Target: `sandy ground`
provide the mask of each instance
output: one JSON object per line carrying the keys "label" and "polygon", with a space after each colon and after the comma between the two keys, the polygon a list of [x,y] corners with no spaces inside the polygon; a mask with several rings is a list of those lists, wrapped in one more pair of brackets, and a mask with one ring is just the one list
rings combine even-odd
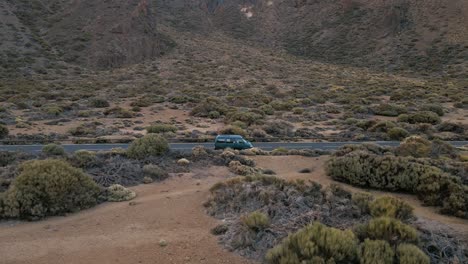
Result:
{"label": "sandy ground", "polygon": [[[328,186],[333,183],[339,185],[352,192],[360,192],[365,191],[371,193],[376,196],[389,195],[403,199],[413,207],[415,215],[419,218],[433,221],[442,222],[463,236],[468,238],[468,221],[460,218],[442,215],[437,212],[437,208],[433,207],[423,207],[415,195],[393,193],[373,190],[366,190],[358,188],[345,184],[334,181],[324,173],[324,164],[328,157],[326,156],[315,158],[296,156],[285,156],[287,157],[275,156],[271,157],[265,156],[257,156],[253,158],[257,163],[257,166],[275,171],[279,176],[288,179],[309,179],[319,183],[324,186]],[[310,168],[312,173],[299,173],[300,169]]]}
{"label": "sandy ground", "polygon": [[[250,262],[232,253],[227,252],[218,243],[216,237],[210,234],[210,229],[220,223],[206,214],[202,205],[207,198],[211,186],[222,179],[222,175],[229,175],[227,168],[214,167],[204,172],[200,179],[195,175],[177,176],[165,182],[139,186],[133,189],[138,193],[138,197],[133,201],[131,206],[129,202],[115,203],[106,203],[95,208],[65,217],[58,217],[32,223],[0,223],[0,263],[32,263],[36,264],[69,263],[100,263],[155,263],[159,264],[180,263],[204,263],[208,264],[233,263],[246,264]],[[161,239],[166,240],[168,244],[165,248],[159,245]]]}

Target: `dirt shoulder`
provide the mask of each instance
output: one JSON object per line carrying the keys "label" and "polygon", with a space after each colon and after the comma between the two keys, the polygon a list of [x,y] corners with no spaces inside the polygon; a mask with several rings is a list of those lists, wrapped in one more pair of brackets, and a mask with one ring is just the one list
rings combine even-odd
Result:
{"label": "dirt shoulder", "polygon": [[[214,264],[225,263],[251,263],[241,257],[226,251],[218,243],[216,237],[210,234],[210,230],[220,222],[206,214],[202,204],[206,201],[211,186],[230,173],[223,167],[213,167],[203,172],[205,177],[196,180],[197,175],[187,174],[181,177],[175,177],[162,183],[144,185],[133,188],[139,195],[130,206],[129,202],[117,203],[106,203],[90,210],[64,217],[58,217],[34,223],[0,223],[0,263],[101,263],[210,263]],[[159,245],[161,239],[166,240],[168,244],[165,248]]]}

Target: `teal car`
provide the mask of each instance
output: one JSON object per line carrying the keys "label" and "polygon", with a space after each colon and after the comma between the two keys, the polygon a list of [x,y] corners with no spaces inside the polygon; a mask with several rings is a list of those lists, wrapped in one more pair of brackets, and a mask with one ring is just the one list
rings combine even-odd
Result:
{"label": "teal car", "polygon": [[224,149],[229,148],[239,150],[248,149],[253,148],[253,147],[252,143],[246,140],[241,136],[239,135],[218,135],[215,140],[215,149]]}

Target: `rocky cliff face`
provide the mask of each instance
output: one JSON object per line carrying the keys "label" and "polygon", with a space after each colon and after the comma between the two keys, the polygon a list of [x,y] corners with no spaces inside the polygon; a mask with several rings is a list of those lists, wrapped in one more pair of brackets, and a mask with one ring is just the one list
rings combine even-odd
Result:
{"label": "rocky cliff face", "polygon": [[108,1],[80,0],[66,1],[54,0],[48,1],[30,0],[22,0],[14,1],[10,0],[6,3],[11,11],[10,14],[27,30],[33,32],[32,45],[41,44],[46,47],[45,52],[50,61],[57,60],[62,60],[68,63],[76,64],[95,69],[108,69],[142,62],[149,59],[153,59],[165,52],[172,44],[168,38],[158,32],[156,21],[156,14],[153,1],[147,0],[128,0]]}
{"label": "rocky cliff face", "polygon": [[[229,38],[252,41],[269,48],[284,49],[293,54],[338,64],[349,64],[383,70],[409,70],[428,73],[437,72],[466,73],[468,64],[468,0],[427,0],[423,1],[401,0],[118,0],[106,1],[84,0],[6,0],[0,8],[9,12],[2,14],[2,21],[11,21],[15,27],[0,24],[3,35],[1,49],[14,45],[22,48],[10,57],[17,56],[24,65],[29,63],[28,55],[45,66],[48,61],[62,61],[96,69],[106,69],[119,67],[154,59],[171,49],[176,44],[161,31],[162,27],[176,34],[181,31],[202,34],[207,37],[214,33],[226,36],[226,42]],[[2,57],[0,62],[9,60]],[[19,42],[18,35],[22,36]]]}
{"label": "rocky cliff face", "polygon": [[351,64],[388,70],[397,69],[408,69],[430,71],[448,71],[452,69],[466,67],[468,58],[468,1],[462,0],[434,0],[420,1],[398,0],[246,0],[201,0],[198,5],[207,15],[212,30],[220,30],[233,37],[255,40],[267,46],[285,48],[293,54],[315,58],[335,63]]}

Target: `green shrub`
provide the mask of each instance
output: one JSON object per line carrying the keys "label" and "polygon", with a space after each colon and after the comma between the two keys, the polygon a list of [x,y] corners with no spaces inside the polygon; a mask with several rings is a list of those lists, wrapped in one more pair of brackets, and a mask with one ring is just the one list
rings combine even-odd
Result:
{"label": "green shrub", "polygon": [[316,222],[301,229],[295,233],[291,234],[278,245],[267,253],[266,258],[267,262],[272,264],[295,263],[309,263],[310,260],[320,261],[324,260],[328,263],[349,263],[356,259],[357,247],[358,242],[354,234],[349,230],[342,231],[338,229],[327,227],[320,223]]}
{"label": "green shrub", "polygon": [[240,135],[244,137],[245,137],[247,136],[247,132],[243,129],[237,126],[227,126],[219,131],[220,134],[229,135]]}
{"label": "green shrub", "polygon": [[261,106],[260,105],[259,110],[263,111],[266,115],[273,115],[275,110],[271,105],[267,104]]}
{"label": "green shrub", "polygon": [[429,157],[431,153],[432,145],[432,143],[428,140],[418,136],[412,136],[407,138],[395,149],[395,153],[399,156],[412,156],[416,158]]}
{"label": "green shrub", "polygon": [[257,232],[261,230],[263,230],[269,227],[270,223],[270,219],[269,219],[268,215],[258,211],[256,211],[242,217],[241,218],[241,222],[250,229]]}
{"label": "green shrub", "polygon": [[140,98],[134,101],[130,104],[130,106],[135,107],[148,107],[152,105],[153,103],[153,102],[152,98],[151,98],[143,97],[145,98]]}
{"label": "green shrub", "polygon": [[435,125],[441,122],[440,118],[436,113],[428,111],[421,111],[423,112],[419,112],[411,114],[405,115],[407,114],[403,114],[397,117],[399,122],[404,122],[412,124],[423,123],[427,123]]}
{"label": "green shrub", "polygon": [[369,223],[362,225],[356,227],[356,233],[360,239],[368,238],[374,240],[383,240],[388,242],[392,245],[396,245],[402,243],[418,243],[418,234],[416,230],[410,226],[403,223],[401,221],[394,218],[386,217],[379,217],[379,218],[370,219]]}
{"label": "green shrub", "polygon": [[394,122],[390,121],[380,121],[374,125],[368,129],[370,130],[368,131],[375,132],[382,132],[386,133],[387,132],[391,129],[395,128],[396,126],[396,124]]}
{"label": "green shrub", "polygon": [[208,118],[213,119],[217,119],[221,117],[221,116],[220,112],[216,111],[210,111],[208,114]]}
{"label": "green shrub", "polygon": [[437,126],[437,130],[440,132],[451,132],[455,133],[462,134],[465,132],[465,127],[463,124],[459,123],[445,122],[443,122]]}
{"label": "green shrub", "polygon": [[159,156],[163,154],[169,150],[169,145],[167,141],[162,137],[156,134],[148,134],[143,137],[134,141],[130,146],[127,151],[127,155],[131,158],[136,159],[143,159],[147,157],[154,156]]}
{"label": "green shrub", "polygon": [[113,107],[115,108],[108,109],[103,113],[107,116],[112,115],[110,116],[114,116],[117,118],[133,118],[134,116],[134,114],[130,111],[126,109],[124,109],[120,107]]}
{"label": "green shrub", "polygon": [[63,147],[60,145],[55,144],[51,143],[53,144],[49,144],[43,147],[42,150],[43,153],[49,156],[61,156],[65,155],[65,151]]}
{"label": "green shrub", "polygon": [[365,241],[359,246],[358,253],[359,264],[393,264],[394,262],[395,253],[394,251],[388,242],[380,240],[373,240],[365,239]]}
{"label": "green shrub", "polygon": [[110,106],[109,102],[107,100],[99,98],[94,98],[89,101],[91,107],[100,108],[105,108]]}
{"label": "green shrub", "polygon": [[468,218],[468,187],[465,185],[449,183],[448,188],[449,192],[448,198],[444,199],[443,204],[442,213],[444,213],[457,216],[457,217]]}
{"label": "green shrub", "polygon": [[293,101],[286,101],[274,100],[276,101],[272,101],[270,104],[274,110],[279,111],[290,111],[298,104]]}
{"label": "green shrub", "polygon": [[157,124],[147,127],[146,129],[148,133],[155,133],[155,134],[171,132],[175,133],[178,130],[176,126],[165,124]]}
{"label": "green shrub", "polygon": [[400,127],[395,127],[393,128],[392,128],[387,131],[387,135],[388,135],[390,139],[395,140],[400,140],[405,138],[409,136],[409,132],[406,130]]}
{"label": "green shrub", "polygon": [[227,105],[217,98],[211,97],[209,97],[202,102],[200,103],[191,110],[191,115],[195,116],[204,117],[210,117],[210,113],[216,112],[216,118],[227,113],[228,109],[229,109]]}
{"label": "green shrub", "polygon": [[118,184],[114,184],[107,188],[107,197],[107,201],[112,202],[117,202],[128,201],[133,199],[136,197],[136,193],[133,191]]}
{"label": "green shrub", "polygon": [[386,116],[393,116],[391,117],[397,116],[401,114],[403,114],[407,112],[406,107],[400,105],[388,104],[381,104],[372,108],[373,112],[377,115]]}
{"label": "green shrub", "polygon": [[169,175],[165,170],[160,167],[156,165],[150,164],[143,166],[143,172],[145,176],[149,177],[154,180],[160,181],[167,178]]}
{"label": "green shrub", "polygon": [[246,123],[247,125],[251,125],[258,121],[259,120],[263,119],[263,116],[257,113],[251,112],[235,112],[228,115],[228,118],[230,122],[240,121]]}
{"label": "green shrub", "polygon": [[355,205],[360,209],[362,213],[370,213],[370,204],[374,199],[374,198],[371,194],[367,193],[363,193],[357,192],[359,193],[353,193],[352,196],[352,200]]}
{"label": "green shrub", "polygon": [[62,107],[55,105],[47,105],[43,107],[42,108],[42,109],[46,114],[51,115],[57,116],[61,114],[64,111]]}
{"label": "green shrub", "polygon": [[270,121],[266,123],[263,127],[263,128],[268,134],[276,136],[292,136],[294,133],[294,127],[291,123],[284,121],[280,120],[276,120],[274,121]]}
{"label": "green shrub", "polygon": [[427,111],[433,112],[437,114],[439,116],[444,116],[444,108],[440,105],[434,104],[430,104],[422,107],[422,110]]}
{"label": "green shrub", "polygon": [[413,208],[405,202],[400,199],[395,198],[391,196],[384,196],[376,199],[369,204],[370,212],[373,217],[380,217],[384,216],[386,217],[390,217],[402,220],[407,220],[413,216]]}
{"label": "green shrub", "polygon": [[400,264],[429,264],[430,262],[430,258],[416,246],[415,245],[407,244],[402,244],[397,247],[396,252],[398,260]]}
{"label": "green shrub", "polygon": [[[326,167],[327,174],[336,180],[362,187],[368,187],[390,191],[399,191],[417,194],[419,198],[427,205],[440,205],[452,194],[450,193],[457,188],[449,188],[453,185],[456,186],[462,184],[458,178],[444,174],[439,168],[428,165],[412,158],[401,157],[397,157],[390,155],[380,155],[372,154],[362,150],[359,150],[339,156],[334,156],[327,162]],[[341,154],[341,151],[336,152]]]}
{"label": "green shrub", "polygon": [[81,168],[87,168],[94,164],[96,161],[96,155],[94,152],[83,150],[79,150],[74,153],[72,157],[69,158],[69,161],[73,166]]}
{"label": "green shrub", "polygon": [[21,172],[7,191],[4,197],[4,214],[6,217],[27,219],[35,219],[42,218],[46,216],[59,215],[84,209],[94,206],[97,202],[97,197],[99,193],[99,188],[93,180],[79,169],[73,167],[64,161],[58,160],[35,160],[23,163],[20,167]]}
{"label": "green shrub", "polygon": [[7,127],[4,125],[0,124],[0,139],[2,139],[8,136],[9,135],[9,131]]}

